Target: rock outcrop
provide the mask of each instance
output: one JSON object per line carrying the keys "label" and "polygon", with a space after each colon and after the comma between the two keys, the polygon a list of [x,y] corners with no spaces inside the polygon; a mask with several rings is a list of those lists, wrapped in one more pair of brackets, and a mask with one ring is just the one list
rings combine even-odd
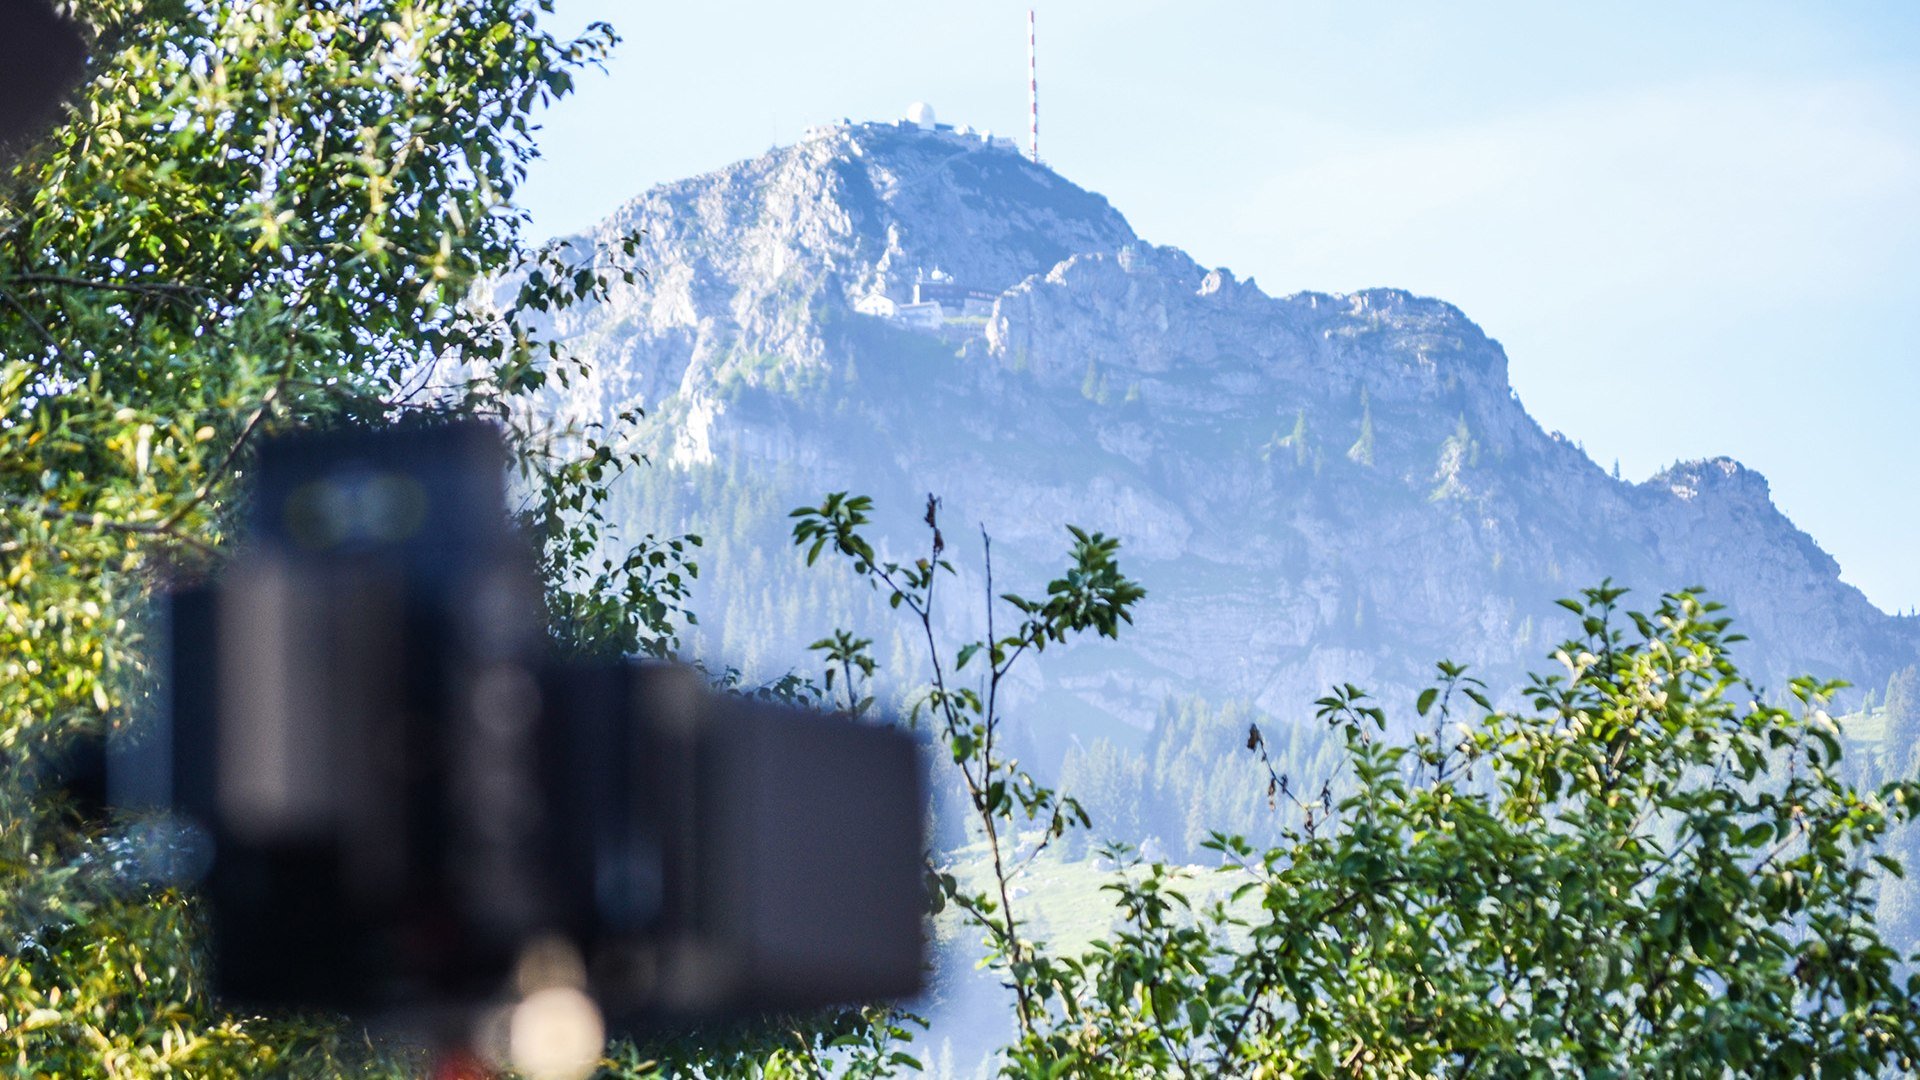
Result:
{"label": "rock outcrop", "polygon": [[[1451,305],[1393,290],[1277,297],[1175,250],[1143,243],[1106,200],[1011,152],[967,135],[888,125],[843,125],[765,156],[643,194],[574,244],[584,254],[637,229],[644,280],[562,318],[556,329],[593,362],[594,377],[555,395],[557,411],[588,420],[640,405],[655,466],[627,515],[637,524],[734,538],[732,558],[715,560],[701,606],[711,648],[741,647],[746,596],[805,590],[780,542],[786,509],[831,490],[871,491],[899,512],[895,544],[905,549],[925,491],[942,493],[954,537],[978,521],[995,537],[997,583],[1029,581],[1055,563],[1067,521],[1124,538],[1126,566],[1150,588],[1138,627],[1119,642],[1047,657],[1022,690],[1041,747],[1081,731],[1139,728],[1167,694],[1246,698],[1296,718],[1334,679],[1406,691],[1445,656],[1506,678],[1537,662],[1571,627],[1554,600],[1610,576],[1648,603],[1658,591],[1699,584],[1727,603],[1752,642],[1743,649],[1752,672],[1775,687],[1801,671],[1874,683],[1915,658],[1920,629],[1879,611],[1840,579],[1837,564],[1772,505],[1764,479],[1728,459],[1681,463],[1638,485],[1611,478],[1567,438],[1540,429],[1511,390],[1503,349]],[[920,329],[854,307],[877,294],[905,302],[916,277],[939,268],[956,285],[992,297],[987,314]],[[751,630],[762,665],[792,663],[832,611],[809,609]],[[757,487],[758,499],[720,498],[706,476]],[[955,584],[968,597],[984,584],[968,569]],[[956,601],[955,629],[972,627]]]}

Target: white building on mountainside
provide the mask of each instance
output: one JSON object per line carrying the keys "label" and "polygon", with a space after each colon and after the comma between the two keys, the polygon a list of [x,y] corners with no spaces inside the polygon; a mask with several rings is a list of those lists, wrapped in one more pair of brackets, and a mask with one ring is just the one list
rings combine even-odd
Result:
{"label": "white building on mountainside", "polygon": [[936,332],[942,329],[946,321],[946,314],[941,304],[936,301],[900,304],[892,320],[909,329],[926,332]]}
{"label": "white building on mountainside", "polygon": [[919,303],[939,301],[961,318],[983,318],[990,314],[996,296],[993,292],[957,282],[951,275],[936,267],[930,272],[922,272],[917,275],[912,288],[912,302]]}
{"label": "white building on mountainside", "polygon": [[881,292],[874,292],[855,300],[853,307],[857,312],[879,318],[892,319],[898,315],[901,305],[892,298]]}
{"label": "white building on mountainside", "polygon": [[960,323],[964,331],[980,331],[997,298],[993,292],[959,282],[950,274],[936,267],[930,271],[921,268],[905,295],[878,289],[854,300],[853,307],[859,313],[888,320],[909,329],[924,332],[938,332]]}
{"label": "white building on mountainside", "polygon": [[909,109],[906,117],[897,122],[897,126],[916,129],[922,132],[948,137],[958,142],[983,144],[991,148],[1018,152],[1018,146],[1011,138],[997,137],[987,130],[974,128],[969,125],[957,126],[938,122],[935,112],[931,106],[924,102],[916,102]]}
{"label": "white building on mountainside", "polygon": [[991,131],[970,126],[939,123],[932,107],[924,102],[915,102],[904,118],[895,121],[875,123],[857,123],[845,117],[835,123],[815,125],[804,130],[803,141],[810,142],[828,138],[839,132],[855,128],[876,127],[912,130],[949,140],[958,145],[971,145],[1019,153],[1019,148],[1013,139],[993,135]]}

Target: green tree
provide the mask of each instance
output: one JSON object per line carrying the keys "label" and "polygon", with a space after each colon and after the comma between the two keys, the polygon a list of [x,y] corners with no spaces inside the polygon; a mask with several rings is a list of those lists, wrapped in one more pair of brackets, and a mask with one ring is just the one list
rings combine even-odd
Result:
{"label": "green tree", "polygon": [[1920,667],[1910,665],[1891,676],[1886,688],[1883,709],[1886,720],[1886,737],[1889,760],[1908,767],[1910,772],[1920,745]]}
{"label": "green tree", "polygon": [[1110,399],[1109,379],[1106,373],[1100,370],[1096,362],[1090,359],[1080,388],[1083,397],[1100,405],[1106,405]]}
{"label": "green tree", "polygon": [[[1138,753],[1117,746],[1103,737],[1084,747],[1077,745],[1068,750],[1060,770],[1060,789],[1072,792],[1095,823],[1093,830],[1105,839],[1137,846],[1148,834],[1147,813],[1148,788],[1146,759]],[[1078,830],[1066,837],[1070,850],[1077,856],[1083,847]]]}
{"label": "green tree", "polygon": [[[1423,1076],[1612,1075],[1872,1076],[1912,1068],[1920,1054],[1920,987],[1875,924],[1879,875],[1903,872],[1883,844],[1920,804],[1920,783],[1901,779],[1866,789],[1848,781],[1837,726],[1824,709],[1841,684],[1794,680],[1787,708],[1742,677],[1730,655],[1729,619],[1690,591],[1664,596],[1649,613],[1621,611],[1623,590],[1604,585],[1568,602],[1580,632],[1553,653],[1554,668],[1518,689],[1519,710],[1495,710],[1483,684],[1448,662],[1392,738],[1387,713],[1353,685],[1318,701],[1318,716],[1341,745],[1334,777],[1288,783],[1256,723],[1242,737],[1263,764],[1281,824],[1279,841],[1263,848],[1218,832],[1206,843],[1222,860],[1213,886],[1188,870],[1127,862],[1107,886],[1119,905],[1119,928],[1078,956],[1061,955],[1023,933],[1010,886],[1031,861],[1008,863],[1001,841],[1025,818],[1051,837],[1086,820],[1071,793],[1033,786],[996,745],[998,682],[1025,642],[1060,640],[1083,622],[1050,620],[1103,609],[1102,633],[1117,631],[1133,599],[1105,541],[1078,534],[1074,569],[1049,587],[1049,604],[1006,598],[1034,620],[997,650],[979,688],[953,681],[988,642],[962,646],[929,693],[953,764],[964,775],[992,863],[989,890],[968,896],[944,869],[934,872],[935,890],[986,932],[988,957],[1015,994],[1019,1032],[1002,1059],[1006,1076]],[[867,501],[838,495],[800,512],[795,536],[814,556],[830,545],[917,617],[937,666],[942,652],[930,616],[933,583],[947,568],[932,508],[930,556],[906,567],[880,563],[862,536]]]}
{"label": "green tree", "polygon": [[[526,524],[540,545],[555,635],[570,648],[668,652],[683,621],[690,538],[649,538],[623,550],[599,510],[609,482],[635,459],[612,450],[597,430],[542,432],[525,419],[529,395],[579,369],[520,318],[603,292],[633,245],[596,253],[586,265],[525,246],[514,193],[534,152],[532,115],[613,43],[603,24],[565,41],[541,29],[548,0],[366,0],[334,6],[279,0],[88,0],[72,6],[92,46],[84,86],[59,123],[0,175],[0,745],[8,753],[0,809],[0,1056],[30,1076],[331,1075],[372,1070],[418,1071],[409,1055],[376,1047],[337,1018],[234,1015],[206,998],[192,896],[123,877],[127,834],[83,820],[31,780],[75,738],[137,721],[153,697],[142,610],[158,583],[215,570],[229,548],[254,445],[265,434],[296,426],[479,414],[500,419],[514,436]],[[469,302],[479,288],[516,269],[523,283],[504,308]]]}
{"label": "green tree", "polygon": [[1296,467],[1306,464],[1308,452],[1308,429],[1304,406],[1297,411],[1296,422],[1292,430],[1285,440],[1284,445],[1291,447],[1294,452]]}
{"label": "green tree", "polygon": [[[986,637],[946,651],[934,626],[935,603],[941,578],[954,572],[939,523],[939,501],[929,495],[923,519],[929,534],[925,556],[905,564],[881,559],[866,534],[873,502],[868,497],[833,493],[818,506],[795,509],[793,539],[811,566],[824,551],[840,556],[896,610],[904,608],[921,631],[932,667],[932,683],[915,704],[911,719],[928,718],[962,783],[976,836],[984,840],[990,875],[986,888],[970,891],[947,866],[930,866],[929,876],[937,911],[951,904],[982,934],[988,961],[1006,971],[1016,1000],[1016,1019],[1023,1037],[1034,1038],[1047,1022],[1055,961],[1015,910],[1015,882],[1053,842],[1090,819],[1078,801],[1039,783],[1006,752],[1006,709],[1000,693],[1019,660],[1086,634],[1116,638],[1146,591],[1119,571],[1116,540],[1071,526],[1068,571],[1047,584],[1042,598],[995,592],[990,540],[983,535]],[[847,668],[842,690],[847,709],[856,713],[865,708],[859,677],[870,677],[875,669],[862,640],[843,632],[815,644],[833,667],[858,654],[860,662]]]}
{"label": "green tree", "polygon": [[1358,464],[1371,468],[1374,464],[1375,444],[1375,432],[1373,419],[1371,414],[1370,395],[1363,386],[1361,393],[1361,414],[1358,440],[1346,451],[1348,458]]}
{"label": "green tree", "polygon": [[1136,868],[1115,884],[1126,928],[1072,963],[1053,963],[1046,996],[1060,1005],[1011,1051],[1011,1069],[1032,1074],[1095,1068],[1103,1075],[1642,1075],[1863,1076],[1912,1067],[1920,1042],[1920,999],[1873,922],[1874,864],[1898,870],[1876,847],[1889,828],[1911,817],[1920,786],[1905,780],[1862,791],[1839,779],[1840,741],[1823,704],[1838,685],[1794,681],[1792,709],[1775,706],[1741,677],[1727,652],[1727,620],[1690,593],[1666,596],[1650,614],[1620,614],[1620,590],[1601,587],[1571,602],[1583,632],[1554,655],[1559,669],[1524,687],[1525,710],[1498,712],[1455,664],[1416,703],[1433,727],[1405,742],[1386,738],[1386,714],[1350,685],[1319,701],[1320,716],[1345,738],[1351,787],[1325,828],[1294,831],[1266,852],[1233,837],[1216,837],[1236,899],[1197,906],[1164,867]]}
{"label": "green tree", "polygon": [[1184,862],[1208,858],[1202,846],[1214,831],[1239,835],[1262,847],[1278,842],[1285,824],[1301,825],[1325,812],[1317,805],[1337,769],[1340,743],[1320,724],[1279,722],[1243,700],[1218,703],[1190,699],[1165,703],[1158,714],[1147,750],[1150,828],[1174,845],[1172,854]]}

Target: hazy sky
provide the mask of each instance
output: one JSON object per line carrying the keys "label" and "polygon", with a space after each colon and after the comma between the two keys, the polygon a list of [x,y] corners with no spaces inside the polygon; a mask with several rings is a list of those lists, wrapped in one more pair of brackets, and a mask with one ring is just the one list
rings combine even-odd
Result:
{"label": "hazy sky", "polygon": [[[1270,293],[1394,286],[1452,301],[1506,347],[1519,396],[1542,424],[1581,441],[1595,460],[1638,480],[1676,459],[1728,454],[1766,474],[1778,504],[1842,563],[1844,576],[1886,610],[1920,607],[1920,3],[1376,3],[1256,0],[1040,0],[1042,156],[1073,181],[1107,195],[1144,237],[1253,278]],[[805,126],[842,117],[889,120],[924,99],[945,119],[1025,137],[1025,3],[1018,0],[635,3],[631,0],[559,0],[561,27],[605,18],[626,38],[613,62],[546,118],[545,155],[525,193],[541,233],[577,230],[638,191],[795,141]]]}

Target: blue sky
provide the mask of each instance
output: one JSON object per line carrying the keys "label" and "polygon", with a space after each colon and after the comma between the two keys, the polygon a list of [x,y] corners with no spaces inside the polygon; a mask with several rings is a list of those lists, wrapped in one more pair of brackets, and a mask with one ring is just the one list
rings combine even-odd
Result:
{"label": "blue sky", "polygon": [[[1636,480],[1677,459],[1729,454],[1768,475],[1776,501],[1842,563],[1843,575],[1888,611],[1920,607],[1920,4],[1273,2],[1269,0],[1039,0],[1043,157],[1070,178],[1109,197],[1143,236],[1254,278],[1270,293],[1397,286],[1454,302],[1508,349],[1514,385],[1533,415]],[[543,152],[524,195],[543,234],[580,229],[640,190],[795,141],[806,125],[839,118],[887,119],[926,99],[944,119],[1021,135],[1026,123],[1024,0],[634,3],[630,0],[559,0],[559,28],[605,18],[626,38],[608,70],[547,116]]]}

